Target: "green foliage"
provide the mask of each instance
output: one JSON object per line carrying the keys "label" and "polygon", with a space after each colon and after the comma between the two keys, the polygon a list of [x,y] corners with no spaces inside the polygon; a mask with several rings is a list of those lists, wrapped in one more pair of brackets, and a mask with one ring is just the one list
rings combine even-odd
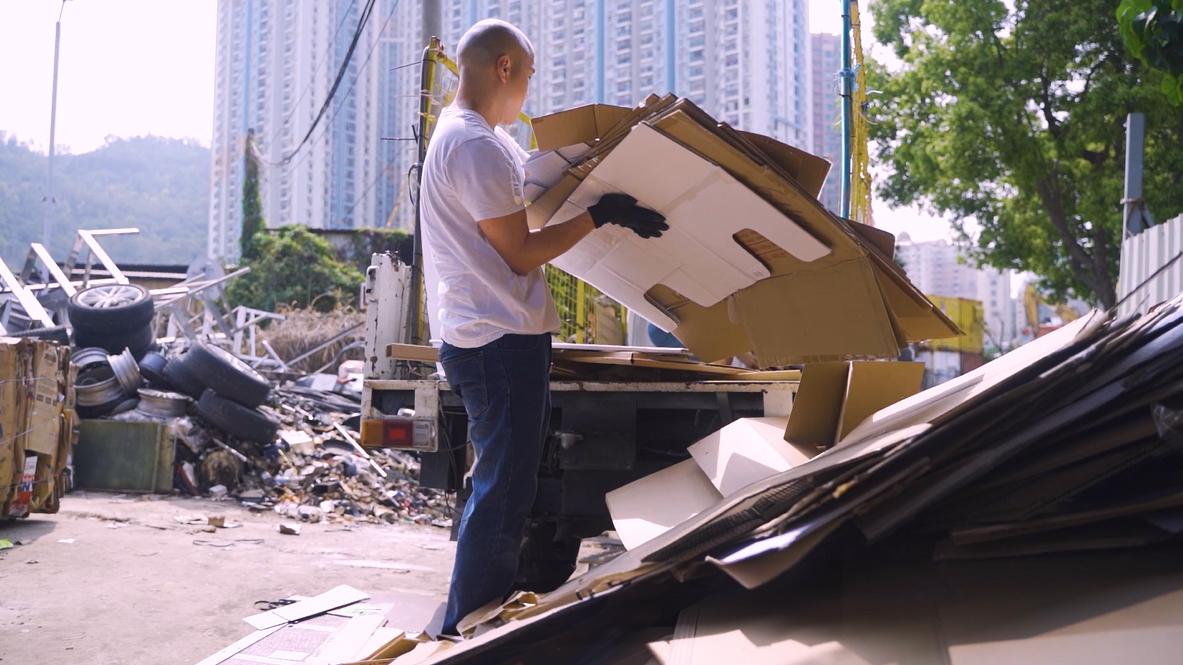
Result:
{"label": "green foliage", "polygon": [[[112,237],[103,241],[116,262],[184,265],[205,254],[208,219],[210,151],[192,142],[154,137],[114,139],[93,152],[76,155],[62,154],[55,155],[54,233],[49,248],[54,257],[64,261],[78,228],[139,227],[139,235]],[[45,207],[47,157],[0,133],[0,257],[18,270],[32,241],[41,241]]]}
{"label": "green foliage", "polygon": [[355,300],[363,278],[361,273],[351,265],[337,259],[329,242],[309,232],[304,226],[292,225],[261,233],[256,236],[253,249],[255,256],[244,263],[252,271],[230,283],[227,289],[227,296],[232,304],[274,311],[281,305],[296,308],[314,307],[318,311],[330,311],[339,304],[351,304]]}
{"label": "green foliage", "polygon": [[395,254],[403,262],[409,264],[413,263],[413,235],[402,230],[378,228],[362,228],[357,230],[351,236],[351,246],[348,251],[348,256],[342,257],[351,261],[363,272],[370,265],[372,254],[389,252]]}
{"label": "green foliage", "polygon": [[[1041,277],[1041,289],[1058,299],[1074,296],[1112,306],[1121,238],[1122,186],[1126,114],[1138,110],[1147,115],[1145,189],[1148,206],[1160,220],[1183,210],[1183,114],[1167,105],[1157,85],[1147,84],[1148,70],[1127,54],[1112,23],[1113,3],[1099,1],[881,0],[873,5],[876,40],[891,47],[902,63],[897,72],[876,64],[869,71],[870,87],[882,91],[871,108],[873,137],[890,172],[878,191],[895,204],[917,204],[949,216],[977,263],[1033,272]],[[975,240],[967,232],[974,221],[981,229]]]}
{"label": "green foliage", "polygon": [[259,187],[259,166],[253,155],[253,132],[248,132],[244,153],[244,176],[242,198],[243,220],[243,226],[240,238],[240,250],[242,258],[247,259],[253,258],[257,249],[255,246],[257,237],[266,227],[262,212],[262,205]]}
{"label": "green foliage", "polygon": [[1163,73],[1160,87],[1173,104],[1183,105],[1183,0],[1122,0],[1117,10],[1117,16],[1120,32],[1127,48],[1146,65]]}

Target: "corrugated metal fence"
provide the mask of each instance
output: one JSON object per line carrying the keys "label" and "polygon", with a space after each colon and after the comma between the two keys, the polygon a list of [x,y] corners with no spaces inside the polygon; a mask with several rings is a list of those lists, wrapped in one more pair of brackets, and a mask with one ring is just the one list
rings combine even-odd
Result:
{"label": "corrugated metal fence", "polygon": [[1136,312],[1144,313],[1152,306],[1169,299],[1183,292],[1183,214],[1123,240],[1118,286],[1119,316]]}

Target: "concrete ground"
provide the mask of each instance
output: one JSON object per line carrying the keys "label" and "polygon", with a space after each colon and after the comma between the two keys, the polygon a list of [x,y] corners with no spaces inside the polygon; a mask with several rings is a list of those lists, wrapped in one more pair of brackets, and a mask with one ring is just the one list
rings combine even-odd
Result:
{"label": "concrete ground", "polygon": [[[64,498],[60,513],[0,524],[0,538],[24,543],[0,552],[0,664],[67,663],[74,665],[113,665],[195,663],[252,631],[242,618],[256,612],[254,601],[320,593],[342,583],[370,592],[401,591],[444,599],[454,552],[446,529],[408,525],[345,525],[338,523],[302,524],[300,535],[281,535],[276,528],[283,519],[273,512],[253,513],[235,503],[196,499],[89,493],[74,493]],[[207,533],[199,523],[212,514],[240,526]]]}

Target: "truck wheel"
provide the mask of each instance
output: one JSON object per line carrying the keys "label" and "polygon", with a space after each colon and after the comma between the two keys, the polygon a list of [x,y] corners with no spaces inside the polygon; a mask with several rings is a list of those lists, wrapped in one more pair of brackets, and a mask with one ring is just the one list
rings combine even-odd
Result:
{"label": "truck wheel", "polygon": [[82,330],[92,334],[123,333],[140,328],[151,323],[154,313],[154,304],[148,289],[132,284],[107,284],[83,289],[75,293],[67,302],[67,312],[69,320],[76,332]]}
{"label": "truck wheel", "polygon": [[263,403],[267,398],[271,389],[270,383],[258,372],[229,352],[213,345],[197,344],[188,351],[184,361],[187,370],[205,386],[212,389],[221,396],[235,401],[247,407],[254,407]]}
{"label": "truck wheel", "polygon": [[553,522],[532,522],[528,527],[521,551],[517,576],[514,587],[518,590],[532,591],[544,593],[552,591],[567,581],[575,570],[581,542],[581,538],[566,536],[556,539],[557,524]]}
{"label": "truck wheel", "polygon": [[273,443],[277,435],[279,424],[261,412],[217,395],[213,390],[207,389],[201,396],[197,404],[197,413],[211,423],[229,434],[238,438],[265,444]]}

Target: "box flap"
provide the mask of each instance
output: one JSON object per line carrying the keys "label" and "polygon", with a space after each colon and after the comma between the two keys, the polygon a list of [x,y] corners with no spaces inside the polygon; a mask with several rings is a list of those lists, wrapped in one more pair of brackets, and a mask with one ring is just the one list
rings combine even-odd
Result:
{"label": "box flap", "polygon": [[834,443],[838,443],[852,430],[873,413],[919,392],[923,385],[924,364],[919,362],[851,362]]}
{"label": "box flap", "polygon": [[787,425],[784,439],[795,446],[825,447],[832,444],[839,424],[849,371],[849,364],[845,362],[824,362],[805,365],[802,371],[800,384]]}
{"label": "box flap", "polygon": [[854,260],[819,270],[811,270],[789,275],[776,275],[739,292],[734,298],[739,315],[760,367],[855,358],[896,357],[899,349],[882,297],[865,260]]}
{"label": "box flap", "polygon": [[589,143],[598,139],[621,120],[632,112],[629,108],[603,104],[591,104],[533,118],[531,122],[539,150],[550,150],[578,143]]}

